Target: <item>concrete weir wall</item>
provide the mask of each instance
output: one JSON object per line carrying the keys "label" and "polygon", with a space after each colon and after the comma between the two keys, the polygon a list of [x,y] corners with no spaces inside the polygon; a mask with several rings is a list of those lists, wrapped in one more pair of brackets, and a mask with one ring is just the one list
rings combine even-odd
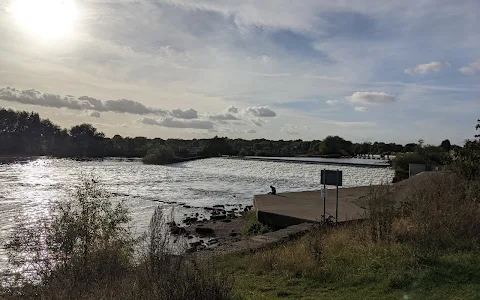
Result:
{"label": "concrete weir wall", "polygon": [[257,211],[257,219],[260,223],[275,227],[276,228],[284,228],[295,225],[301,224],[307,222],[313,222],[308,220],[307,220],[286,215],[278,214],[269,212],[261,211]]}
{"label": "concrete weir wall", "polygon": [[[282,228],[307,222],[311,223],[323,220],[324,208],[323,198],[320,191],[306,191],[304,192],[283,193],[275,195],[256,195],[254,198],[254,207],[256,211],[259,222],[270,225],[277,228]],[[356,203],[369,192],[371,187],[356,187],[339,189],[338,214],[338,223],[354,220],[363,219],[365,215],[365,210]],[[336,209],[336,192],[332,189],[326,198],[325,209],[326,216],[334,221],[337,214]]]}

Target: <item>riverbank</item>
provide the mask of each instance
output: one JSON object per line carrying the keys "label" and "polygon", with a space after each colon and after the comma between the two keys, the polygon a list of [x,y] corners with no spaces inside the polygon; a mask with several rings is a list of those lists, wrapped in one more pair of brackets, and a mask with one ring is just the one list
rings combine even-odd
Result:
{"label": "riverbank", "polygon": [[[234,291],[245,299],[399,299],[478,299],[480,294],[480,256],[478,236],[480,229],[480,212],[476,198],[479,188],[478,183],[465,181],[449,174],[432,172],[415,176],[404,182],[375,190],[358,200],[368,207],[369,217],[361,222],[352,222],[340,227],[318,227],[299,239],[253,253],[237,253],[216,257],[215,262],[219,273],[232,274],[236,279]],[[466,192],[457,194],[454,190]]]}

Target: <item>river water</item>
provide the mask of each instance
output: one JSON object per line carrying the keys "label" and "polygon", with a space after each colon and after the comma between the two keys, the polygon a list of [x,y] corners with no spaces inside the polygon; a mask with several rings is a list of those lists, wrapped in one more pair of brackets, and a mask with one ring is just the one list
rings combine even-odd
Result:
{"label": "river water", "polygon": [[[175,218],[181,218],[185,213],[204,212],[203,207],[210,207],[216,204],[233,204],[252,205],[253,194],[268,193],[270,185],[276,186],[278,192],[290,191],[315,190],[320,188],[320,170],[325,169],[338,169],[343,171],[343,187],[361,186],[391,182],[394,174],[391,168],[293,163],[270,161],[241,160],[228,158],[216,158],[193,161],[166,166],[145,165],[138,159],[112,159],[81,161],[66,159],[36,158],[0,164],[0,270],[6,266],[6,256],[2,245],[7,239],[15,222],[16,216],[22,216],[33,222],[49,214],[49,206],[53,201],[65,199],[83,176],[92,174],[97,177],[107,190],[113,192],[114,198],[126,200],[132,216],[132,230],[137,234],[143,233],[147,227],[154,209],[159,205],[175,206]],[[185,205],[192,206],[185,209]]]}

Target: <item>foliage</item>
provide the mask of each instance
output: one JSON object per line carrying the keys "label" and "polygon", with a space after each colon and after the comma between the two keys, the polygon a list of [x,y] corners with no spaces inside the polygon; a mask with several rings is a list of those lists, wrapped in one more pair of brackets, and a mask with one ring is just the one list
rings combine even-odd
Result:
{"label": "foliage", "polygon": [[189,140],[136,137],[123,137],[117,134],[110,139],[89,124],[83,124],[73,127],[69,130],[60,128],[49,120],[42,120],[37,113],[0,109],[0,155],[49,155],[63,157],[144,157],[155,149],[165,146],[171,149],[177,157],[188,158],[202,156],[235,155],[258,156],[303,156],[307,155],[336,157],[343,156],[374,154],[384,155],[412,151],[417,145],[413,143],[403,146],[399,144],[378,142],[353,143],[336,136],[330,136],[322,140],[307,141],[297,140],[287,141],[281,140],[275,141],[264,139],[245,140],[241,139],[231,139],[224,137],[216,137],[209,139],[197,139]]}
{"label": "foliage", "polygon": [[[463,148],[457,150],[455,154],[454,160],[450,168],[457,174],[470,180],[480,180],[480,139],[475,140],[468,140]],[[478,124],[475,126],[476,130],[480,130],[480,120],[477,120]],[[476,138],[480,137],[480,135],[475,135]]]}
{"label": "foliage", "polygon": [[72,285],[83,284],[117,276],[122,274],[122,270],[128,266],[131,262],[133,251],[133,240],[127,227],[129,220],[128,211],[122,202],[113,204],[108,193],[98,184],[94,178],[83,178],[80,186],[77,187],[73,197],[67,201],[55,202],[51,209],[52,219],[42,221],[40,225],[21,223],[16,227],[10,240],[6,245],[11,263],[24,269],[29,269],[45,283],[54,278],[61,278]]}
{"label": "foliage", "polygon": [[323,155],[330,155],[345,156],[352,155],[352,142],[344,140],[343,138],[336,136],[327,136],[318,146],[318,154]]}
{"label": "foliage", "polygon": [[443,141],[442,140],[440,147],[445,151],[450,151],[451,149],[451,144],[449,140],[447,139]]}
{"label": "foliage", "polygon": [[398,239],[420,246],[430,251],[447,248],[460,249],[477,249],[480,245],[480,208],[478,204],[478,196],[480,192],[480,181],[470,181],[449,173],[434,172],[428,175],[428,180],[424,180],[419,184],[412,186],[405,198],[401,213],[395,223],[395,234]]}
{"label": "foliage", "polygon": [[232,280],[228,275],[217,274],[211,261],[198,261],[193,257],[172,254],[172,249],[168,247],[168,238],[164,229],[166,223],[161,208],[157,208],[152,218],[149,230],[148,241],[138,254],[136,260],[133,259],[133,242],[126,223],[129,218],[123,203],[113,204],[105,191],[93,179],[84,179],[70,201],[54,205],[54,218],[48,223],[33,227],[24,224],[18,227],[8,245],[9,252],[14,261],[23,265],[33,262],[40,277],[34,281],[24,278],[18,285],[10,281],[5,287],[0,286],[0,299],[49,299],[53,300],[74,299],[122,299],[167,299],[171,300],[192,299],[207,299],[220,300],[232,298]]}
{"label": "foliage", "polygon": [[148,164],[168,164],[174,162],[175,156],[175,154],[171,148],[166,146],[160,146],[149,151],[148,154],[142,159],[143,163]]}
{"label": "foliage", "polygon": [[398,154],[393,161],[393,167],[395,171],[395,177],[394,181],[399,181],[405,179],[409,177],[409,164],[418,163],[416,164],[421,164],[426,163],[425,158],[421,157],[419,153],[415,152],[408,152],[410,153],[406,153]]}
{"label": "foliage", "polygon": [[480,208],[477,203],[480,192],[480,182],[445,173],[430,173],[425,181],[417,182],[409,181],[409,191],[404,199],[388,188],[372,189],[367,198],[370,219],[363,222],[352,223],[332,229],[320,228],[294,242],[251,254],[241,255],[230,255],[220,259],[219,269],[233,273],[237,279],[235,290],[248,299],[276,299],[280,297],[288,299],[355,299],[477,299],[480,292],[480,257],[478,253],[480,245]]}
{"label": "foliage", "polygon": [[261,223],[257,220],[256,212],[254,211],[248,211],[245,216],[246,220],[245,221],[245,226],[244,231],[246,235],[255,235],[262,234],[273,231],[273,228],[270,227]]}

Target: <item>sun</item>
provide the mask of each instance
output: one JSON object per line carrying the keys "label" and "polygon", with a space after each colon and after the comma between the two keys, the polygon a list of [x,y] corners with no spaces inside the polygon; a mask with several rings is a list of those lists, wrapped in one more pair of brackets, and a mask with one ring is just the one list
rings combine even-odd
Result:
{"label": "sun", "polygon": [[50,38],[65,36],[71,32],[77,13],[74,2],[73,0],[16,0],[10,9],[16,20],[26,29],[35,34]]}

